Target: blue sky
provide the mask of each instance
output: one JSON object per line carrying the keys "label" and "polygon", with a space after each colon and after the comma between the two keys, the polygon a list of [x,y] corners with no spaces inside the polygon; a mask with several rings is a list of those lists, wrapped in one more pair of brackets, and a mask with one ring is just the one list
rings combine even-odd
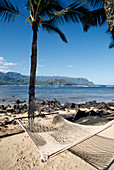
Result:
{"label": "blue sky", "polygon": [[[92,28],[86,33],[83,32],[81,25],[75,24],[68,24],[61,27],[61,29],[66,36],[67,40],[68,40],[68,44],[62,42],[58,35],[54,33],[50,34],[44,31],[40,30],[38,36],[38,60],[37,75],[54,76],[52,75],[62,76],[79,77],[83,77],[88,79],[96,84],[110,84],[114,85],[114,77],[113,79],[114,71],[114,49],[109,49],[108,46],[110,42],[110,38],[105,32],[107,29],[107,24],[106,24],[100,28]],[[11,71],[18,72],[25,75],[29,75],[30,69],[30,61],[32,38],[32,30],[28,22],[20,16],[16,22],[12,24],[13,23],[4,24],[2,21],[0,24],[0,71],[5,72]],[[20,11],[23,12],[22,7]]]}

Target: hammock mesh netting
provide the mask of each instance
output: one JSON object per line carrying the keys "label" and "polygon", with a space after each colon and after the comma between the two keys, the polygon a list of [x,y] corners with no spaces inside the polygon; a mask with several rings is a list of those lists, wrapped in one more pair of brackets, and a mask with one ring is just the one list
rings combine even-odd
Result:
{"label": "hammock mesh netting", "polygon": [[73,153],[86,161],[98,169],[107,169],[112,163],[114,159],[114,139],[112,138],[108,138],[97,135],[100,132],[111,126],[114,122],[114,120],[102,126],[98,126],[82,125],[70,122],[58,115],[49,115],[44,118],[38,117],[37,117],[26,119],[28,118],[17,119],[18,122],[28,134],[32,140],[35,144],[38,150],[41,155],[41,161],[45,161],[54,156],[68,149]]}

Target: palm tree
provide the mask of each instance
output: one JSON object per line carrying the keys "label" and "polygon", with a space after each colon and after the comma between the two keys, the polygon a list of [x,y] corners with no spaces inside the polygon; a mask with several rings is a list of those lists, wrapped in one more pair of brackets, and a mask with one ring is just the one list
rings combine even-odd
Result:
{"label": "palm tree", "polygon": [[112,48],[110,47],[114,47],[114,0],[85,0],[83,1],[89,2],[90,5],[94,8],[98,8],[99,10],[100,7],[105,9],[104,10],[106,17],[108,25],[108,28],[112,36],[111,36],[113,40],[113,42],[111,43],[109,47]]}
{"label": "palm tree", "polygon": [[67,43],[67,41],[64,35],[57,26],[60,24],[63,24],[73,22],[81,23],[83,27],[84,31],[87,31],[91,25],[92,26],[97,25],[97,19],[100,25],[104,22],[102,15],[100,10],[98,14],[96,11],[90,12],[83,4],[76,2],[71,3],[67,6],[63,5],[59,0],[27,0],[25,5],[26,9],[30,11],[30,15],[29,18],[28,18],[20,12],[17,6],[12,4],[9,0],[0,0],[0,17],[2,21],[7,22],[12,21],[14,22],[18,15],[20,15],[26,19],[30,24],[32,28],[33,34],[32,48],[31,61],[30,81],[29,82],[29,109],[28,116],[32,115],[33,116],[34,116],[34,112],[35,88],[36,72],[37,62],[37,32],[38,34],[40,28],[42,28],[48,31],[49,32],[53,31],[57,33],[63,41]]}

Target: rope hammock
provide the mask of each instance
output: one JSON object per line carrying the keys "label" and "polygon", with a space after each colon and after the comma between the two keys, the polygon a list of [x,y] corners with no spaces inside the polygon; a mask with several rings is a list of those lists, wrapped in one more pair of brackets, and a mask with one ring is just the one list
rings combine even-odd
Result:
{"label": "rope hammock", "polygon": [[82,125],[74,123],[68,121],[59,115],[57,114],[55,115],[47,115],[43,118],[41,117],[37,117],[37,116],[33,118],[32,117],[18,118],[17,121],[27,133],[32,140],[36,146],[41,156],[41,162],[46,162],[47,160],[68,149],[73,153],[80,157],[95,167],[99,169],[103,169],[107,168],[114,159],[114,138],[106,138],[98,135],[98,132],[99,133],[110,127],[114,124],[114,120],[113,120],[102,126],[98,126]]}

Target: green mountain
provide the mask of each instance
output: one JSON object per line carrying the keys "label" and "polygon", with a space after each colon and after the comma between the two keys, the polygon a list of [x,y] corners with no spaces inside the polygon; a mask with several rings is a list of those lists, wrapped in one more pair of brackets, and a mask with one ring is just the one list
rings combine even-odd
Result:
{"label": "green mountain", "polygon": [[0,85],[27,85],[28,83],[28,79],[24,76],[19,73],[12,72],[4,73],[0,72]]}
{"label": "green mountain", "polygon": [[[69,77],[53,76],[37,76],[36,79],[36,85],[81,85],[92,86],[94,85],[93,82],[91,82],[85,78],[73,78]],[[0,72],[0,85],[28,85],[29,83],[29,76],[21,75],[20,73],[12,72],[4,73]]]}

